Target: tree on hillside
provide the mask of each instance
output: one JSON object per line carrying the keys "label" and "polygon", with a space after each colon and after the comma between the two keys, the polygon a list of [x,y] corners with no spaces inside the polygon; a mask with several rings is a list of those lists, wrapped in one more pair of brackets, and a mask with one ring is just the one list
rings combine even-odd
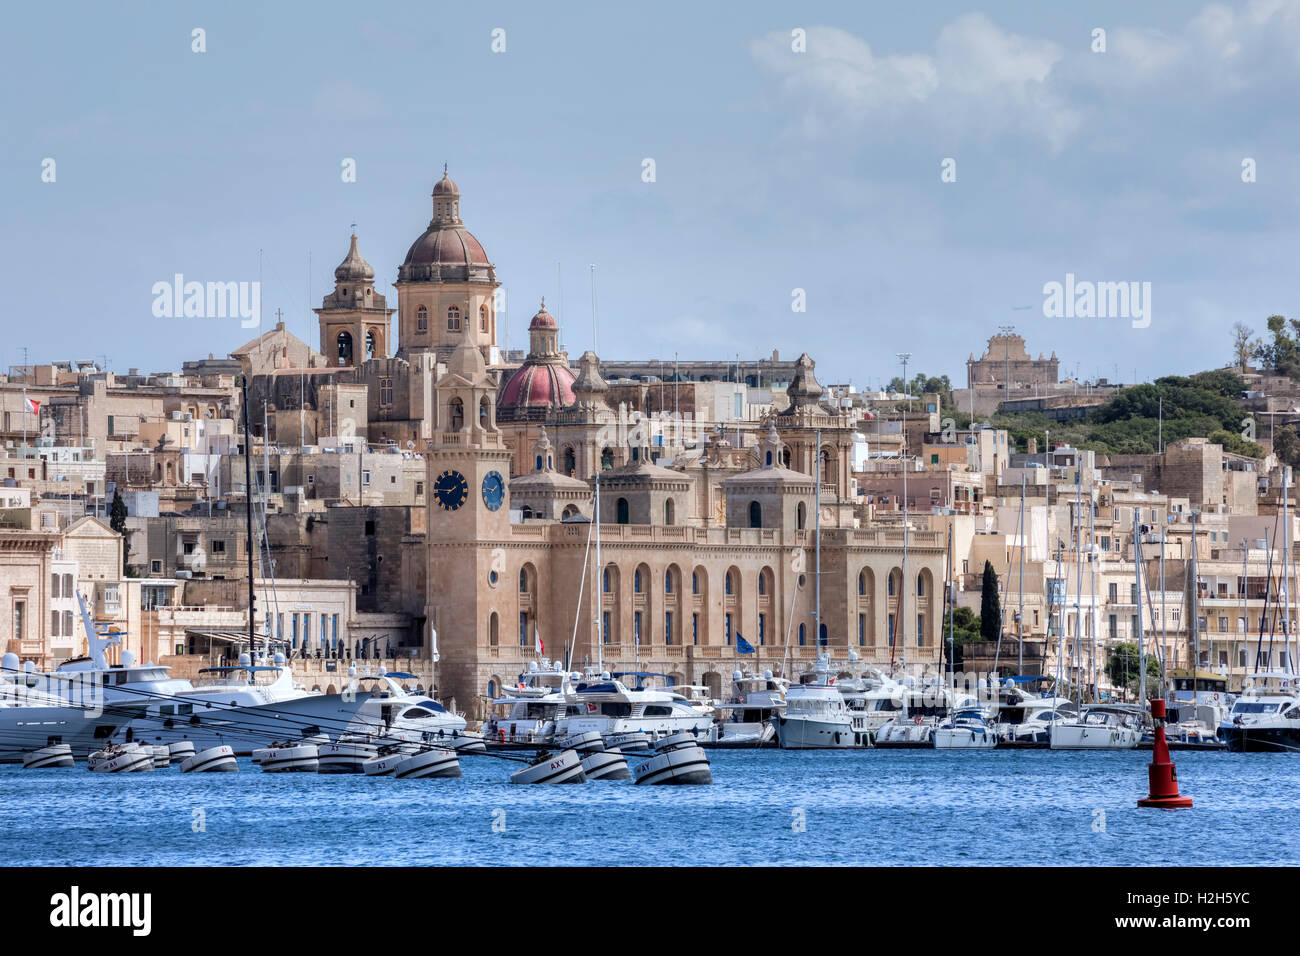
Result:
{"label": "tree on hillside", "polygon": [[1251,329],[1241,322],[1236,322],[1232,328],[1233,336],[1233,357],[1236,367],[1244,372],[1248,365],[1254,346],[1251,341]]}
{"label": "tree on hillside", "polygon": [[998,577],[990,562],[986,560],[983,572],[980,623],[980,633],[985,641],[998,641],[1001,630],[1001,616],[1000,599],[998,591]]}
{"label": "tree on hillside", "polygon": [[[1272,315],[1267,320],[1267,327],[1272,336],[1272,343],[1259,342],[1254,349],[1254,356],[1267,368],[1292,378],[1300,378],[1300,343],[1294,333],[1300,333],[1300,320],[1286,318],[1280,315]],[[1291,332],[1287,332],[1290,325]]]}

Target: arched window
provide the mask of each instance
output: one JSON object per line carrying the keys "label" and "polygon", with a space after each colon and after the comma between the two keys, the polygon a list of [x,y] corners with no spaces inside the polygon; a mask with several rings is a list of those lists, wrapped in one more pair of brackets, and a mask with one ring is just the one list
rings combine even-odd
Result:
{"label": "arched window", "polygon": [[642,590],[642,576],[641,569],[637,568],[634,572],[634,593],[639,594]]}
{"label": "arched window", "polygon": [[830,483],[834,480],[833,475],[833,467],[830,449],[823,449],[820,453],[820,480],[822,484]]}
{"label": "arched window", "polygon": [[457,332],[461,330],[461,316],[459,308],[453,304],[447,311],[447,327],[448,331]]}
{"label": "arched window", "polygon": [[480,401],[479,418],[480,427],[487,428],[491,428],[491,419],[490,404],[488,399],[485,395]]}
{"label": "arched window", "polygon": [[579,510],[577,506],[573,504],[566,506],[562,514],[562,518],[569,518],[578,514]]}
{"label": "arched window", "polygon": [[804,646],[806,642],[806,629],[804,623],[800,623],[798,631],[798,643],[800,646]]}
{"label": "arched window", "polygon": [[521,518],[526,519],[531,519],[533,516],[533,512],[530,506],[525,505],[521,509]]}
{"label": "arched window", "polygon": [[664,593],[670,595],[674,592],[673,577],[672,569],[671,568],[665,571],[664,586]]}
{"label": "arched window", "polygon": [[566,447],[564,451],[564,469],[566,474],[572,477],[576,475],[576,456],[573,447]]}
{"label": "arched window", "polygon": [[526,568],[521,568],[519,575],[519,589],[520,593],[528,593],[529,589],[528,584],[528,576]]}
{"label": "arched window", "polygon": [[699,595],[700,591],[699,572],[695,570],[692,574],[692,594]]}
{"label": "arched window", "polygon": [[758,592],[759,596],[765,596],[767,592],[767,582],[764,574],[760,573],[758,580]]}
{"label": "arched window", "polygon": [[616,503],[616,523],[621,524],[626,524],[630,523],[629,503],[626,498],[620,497]]}
{"label": "arched window", "polygon": [[481,305],[479,310],[480,324],[480,331],[485,332],[489,331],[489,315],[486,305]]}
{"label": "arched window", "polygon": [[610,570],[607,566],[604,570],[603,575],[602,589],[605,593],[609,593],[611,590],[611,575]]}
{"label": "arched window", "polygon": [[497,612],[494,611],[490,613],[488,627],[489,635],[489,646],[496,647],[499,643],[499,621]]}
{"label": "arched window", "polygon": [[765,461],[764,463],[766,467],[771,467],[773,463],[773,455],[770,449],[765,454]]}
{"label": "arched window", "polygon": [[865,569],[858,575],[858,596],[867,596],[867,573]]}
{"label": "arched window", "polygon": [[797,529],[801,530],[805,529],[806,523],[806,506],[804,502],[799,502],[797,506]]}
{"label": "arched window", "polygon": [[543,456],[537,455],[535,458],[535,471],[541,471],[543,467]]}
{"label": "arched window", "polygon": [[373,330],[368,330],[365,337],[366,359],[374,359],[376,345],[375,344],[375,336]]}
{"label": "arched window", "polygon": [[752,528],[762,528],[762,510],[759,501],[751,501],[749,505],[749,526]]}
{"label": "arched window", "polygon": [[917,596],[925,596],[926,592],[925,576],[918,576],[917,583]]}
{"label": "arched window", "polygon": [[417,332],[428,332],[428,310],[426,306],[420,305],[417,311]]}
{"label": "arched window", "polygon": [[734,570],[729,570],[725,576],[725,595],[734,595],[737,591],[737,583],[735,579],[735,574]]}
{"label": "arched window", "polygon": [[664,504],[664,525],[674,525],[674,503],[672,499],[667,499]]}
{"label": "arched window", "polygon": [[458,398],[452,398],[449,404],[449,414],[450,430],[456,432],[461,431],[465,424],[463,402]]}
{"label": "arched window", "polygon": [[337,361],[339,365],[348,365],[351,361],[353,346],[352,335],[346,331],[342,331],[337,335],[336,346]]}
{"label": "arched window", "polygon": [[611,470],[614,465],[614,461],[613,450],[609,448],[605,448],[601,454],[601,466],[602,470]]}

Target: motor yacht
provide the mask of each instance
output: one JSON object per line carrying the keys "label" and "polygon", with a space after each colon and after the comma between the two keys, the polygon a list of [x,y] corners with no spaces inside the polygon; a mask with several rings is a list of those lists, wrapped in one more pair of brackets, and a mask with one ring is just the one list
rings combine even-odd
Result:
{"label": "motor yacht", "polygon": [[639,732],[660,736],[688,730],[698,736],[707,736],[713,721],[712,715],[699,712],[685,697],[668,689],[659,689],[646,682],[638,689],[630,688],[620,680],[603,673],[599,679],[581,681],[565,694],[565,710],[555,723],[554,734],[560,737],[594,731],[606,737],[632,732]]}
{"label": "motor yacht", "polygon": [[1136,748],[1141,739],[1147,715],[1136,705],[1101,703],[1085,705],[1079,718],[1052,722],[1049,732],[1049,747],[1054,750],[1126,750]]}
{"label": "motor yacht", "polygon": [[934,749],[993,749],[997,744],[997,736],[983,709],[979,708],[963,708],[954,711],[950,717],[937,725],[932,735]]}
{"label": "motor yacht", "polygon": [[1233,752],[1300,752],[1300,695],[1297,691],[1297,679],[1295,674],[1273,672],[1255,675],[1251,683],[1235,700],[1230,711],[1218,728],[1218,736]]}

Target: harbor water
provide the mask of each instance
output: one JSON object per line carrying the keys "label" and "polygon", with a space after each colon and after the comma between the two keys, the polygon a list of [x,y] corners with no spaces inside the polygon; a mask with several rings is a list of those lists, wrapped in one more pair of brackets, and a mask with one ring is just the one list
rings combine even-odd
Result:
{"label": "harbor water", "polygon": [[1292,822],[1300,759],[1278,754],[1175,753],[1182,792],[1196,800],[1191,811],[1137,810],[1135,801],[1146,794],[1149,752],[953,751],[710,751],[715,783],[711,786],[637,787],[628,782],[597,782],[568,786],[511,786],[508,774],[523,765],[488,756],[463,755],[460,779],[402,780],[355,775],[265,774],[242,757],[238,774],[181,774],[174,766],[146,774],[91,774],[84,767],[27,771],[16,765],[0,766],[0,863],[7,865],[659,865],[905,865],[1042,864],[1131,865],[1295,864],[1300,861],[1300,838]]}

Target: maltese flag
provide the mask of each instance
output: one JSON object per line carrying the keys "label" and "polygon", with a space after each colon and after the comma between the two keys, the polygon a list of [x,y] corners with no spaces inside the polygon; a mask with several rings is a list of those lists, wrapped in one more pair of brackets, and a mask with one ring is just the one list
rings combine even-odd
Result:
{"label": "maltese flag", "polygon": [[41,403],[38,401],[27,397],[26,402],[28,408],[33,415],[39,416],[39,410]]}
{"label": "maltese flag", "polygon": [[544,645],[537,626],[535,622],[535,650],[540,655],[544,653]]}

